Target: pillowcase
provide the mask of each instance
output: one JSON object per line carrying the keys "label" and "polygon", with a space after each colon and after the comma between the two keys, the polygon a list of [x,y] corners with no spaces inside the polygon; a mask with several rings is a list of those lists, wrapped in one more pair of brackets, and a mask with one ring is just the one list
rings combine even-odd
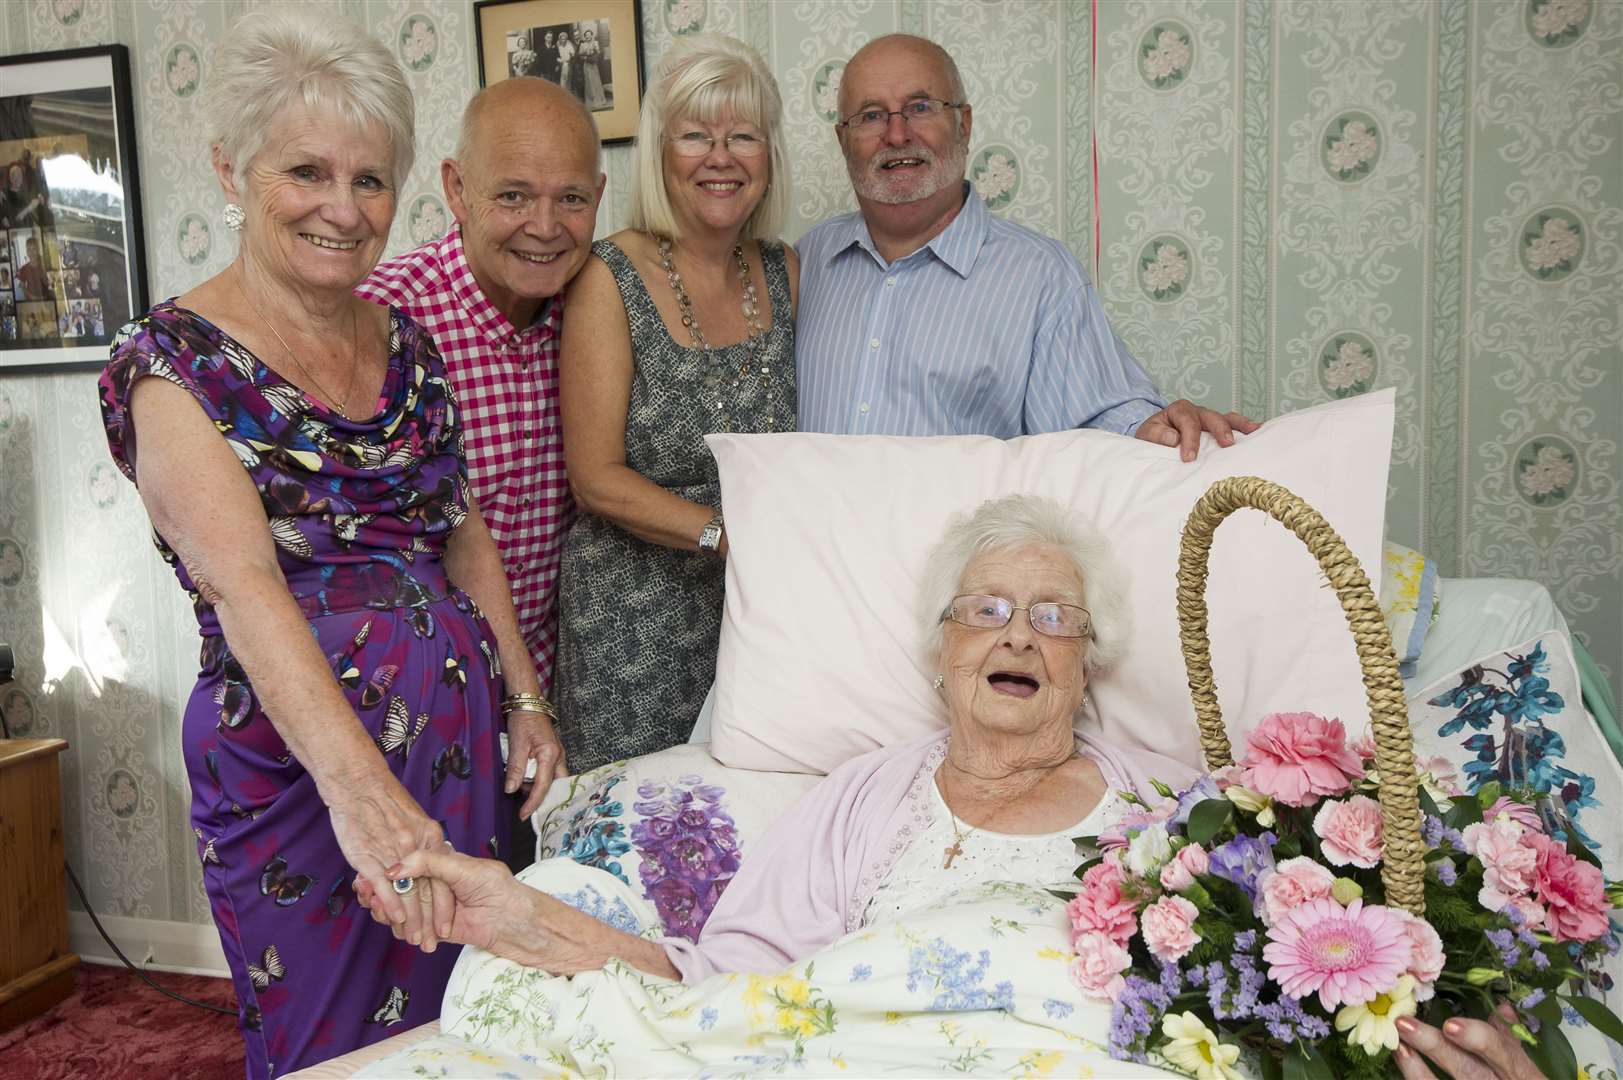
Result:
{"label": "pillowcase", "polygon": [[703,745],[685,744],[661,752],[601,766],[580,775],[556,779],[531,819],[537,834],[537,860],[562,856],[611,872],[654,904],[668,932],[694,940],[750,845],[783,813],[822,778],[802,773],[787,775],[730,769],[713,759]]}
{"label": "pillowcase", "polygon": [[[1207,436],[1196,462],[1182,463],[1175,449],[1090,429],[1004,440],[981,437],[867,437],[806,434],[706,436],[719,468],[729,540],[724,613],[718,654],[711,750],[718,760],[737,768],[825,772],[858,753],[925,735],[945,724],[945,711],[931,684],[939,666],[923,649],[916,593],[927,554],[951,517],[996,496],[1022,491],[1059,499],[1104,532],[1126,572],[1133,623],[1124,660],[1091,682],[1084,718],[1116,745],[1157,751],[1199,768],[1200,752],[1176,621],[1175,580],[1180,531],[1194,504],[1219,477],[1257,475],[1282,483],[1323,514],[1359,559],[1378,595],[1395,393],[1388,389],[1278,417],[1224,450]],[[1261,512],[1240,510],[1215,532],[1207,597],[1216,689],[1234,743],[1269,711],[1305,709],[1343,718],[1354,730],[1369,719],[1354,644],[1338,602],[1311,555],[1295,536]]]}
{"label": "pillowcase", "polygon": [[1413,549],[1388,541],[1384,544],[1384,570],[1379,600],[1399,664],[1400,675],[1407,679],[1413,676],[1428,631],[1436,619],[1441,597],[1441,584],[1436,563]]}

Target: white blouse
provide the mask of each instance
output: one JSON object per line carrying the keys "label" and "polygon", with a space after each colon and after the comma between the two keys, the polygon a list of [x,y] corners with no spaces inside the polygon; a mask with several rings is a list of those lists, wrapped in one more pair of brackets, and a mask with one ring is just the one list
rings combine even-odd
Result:
{"label": "white blouse", "polygon": [[[890,921],[906,913],[930,905],[965,888],[993,881],[1011,881],[1046,889],[1066,889],[1076,887],[1075,868],[1085,859],[1073,838],[1096,835],[1120,821],[1131,808],[1114,786],[1107,789],[1095,807],[1076,824],[1054,832],[1038,834],[1005,834],[971,827],[959,820],[955,833],[953,816],[933,780],[929,783],[933,816],[929,824],[896,859],[885,879],[878,885],[861,919],[864,926]],[[948,852],[956,843],[961,849],[946,866]]]}

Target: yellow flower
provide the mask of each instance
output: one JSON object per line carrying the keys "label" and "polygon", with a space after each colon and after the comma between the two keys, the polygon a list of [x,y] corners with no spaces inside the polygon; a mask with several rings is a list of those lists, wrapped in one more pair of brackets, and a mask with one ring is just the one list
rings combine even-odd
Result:
{"label": "yellow flower", "polygon": [[1368,1003],[1343,1006],[1335,1016],[1335,1026],[1338,1031],[1350,1032],[1346,1038],[1352,1044],[1371,1056],[1383,1049],[1390,1051],[1397,1048],[1399,1037],[1396,1022],[1399,1018],[1415,1016],[1417,1008],[1414,992],[1416,983],[1412,975],[1402,975],[1393,989],[1377,996]]}
{"label": "yellow flower", "polygon": [[1050,1075],[1063,1059],[1063,1054],[1058,1051],[1041,1052],[1033,1051],[1019,1058],[1018,1064],[1025,1069],[1025,1076],[1039,1075],[1044,1076]]}
{"label": "yellow flower", "polygon": [[1240,1047],[1222,1043],[1195,1013],[1187,1011],[1181,1014],[1167,1014],[1162,1020],[1162,1032],[1170,1041],[1161,1051],[1172,1065],[1199,1080],[1242,1080],[1241,1074],[1232,1067],[1239,1057]]}
{"label": "yellow flower", "polygon": [[1224,790],[1223,795],[1232,803],[1241,810],[1255,815],[1257,823],[1266,829],[1275,823],[1275,816],[1272,806],[1273,800],[1269,796],[1240,785],[1232,785]]}

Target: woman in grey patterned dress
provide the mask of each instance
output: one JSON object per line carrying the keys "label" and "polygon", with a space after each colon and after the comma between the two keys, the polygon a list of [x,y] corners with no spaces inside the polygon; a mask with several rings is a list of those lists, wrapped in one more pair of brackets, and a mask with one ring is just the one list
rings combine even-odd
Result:
{"label": "woman in grey patterned dress", "polygon": [[554,692],[567,759],[577,773],[611,760],[659,750],[687,740],[714,674],[727,548],[716,465],[702,439],[706,433],[791,431],[796,415],[793,322],[799,268],[794,251],[773,237],[789,202],[779,90],[758,54],[734,38],[699,36],[680,40],[663,61],[644,102],[633,162],[632,227],[597,245],[566,297],[559,392],[567,468],[582,513],[566,541],[560,575],[560,628]]}

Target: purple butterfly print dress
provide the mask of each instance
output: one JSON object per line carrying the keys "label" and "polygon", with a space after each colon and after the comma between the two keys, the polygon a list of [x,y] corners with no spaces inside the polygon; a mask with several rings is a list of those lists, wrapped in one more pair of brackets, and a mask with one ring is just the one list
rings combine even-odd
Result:
{"label": "purple butterfly print dress", "polygon": [[[260,493],[282,573],[351,705],[395,774],[459,851],[501,858],[514,803],[503,794],[498,738],[501,683],[492,632],[472,600],[447,579],[443,558],[448,536],[467,514],[466,470],[456,410],[441,358],[426,333],[399,311],[391,311],[390,361],[377,415],[352,422],[322,408],[203,317],[166,301],[120,331],[98,387],[112,457],[133,481],[138,442],[127,411],[133,385],[144,375],[158,376],[188,391],[221,431]],[[192,598],[202,637],[199,678],[184,711],[183,749],[193,795],[191,815],[208,896],[235,983],[250,1078],[278,1076],[435,1019],[458,948],[446,946],[427,956],[371,920],[352,894],[353,872],[340,852],[315,784],[267,719],[210,606],[160,535],[155,542]]]}

